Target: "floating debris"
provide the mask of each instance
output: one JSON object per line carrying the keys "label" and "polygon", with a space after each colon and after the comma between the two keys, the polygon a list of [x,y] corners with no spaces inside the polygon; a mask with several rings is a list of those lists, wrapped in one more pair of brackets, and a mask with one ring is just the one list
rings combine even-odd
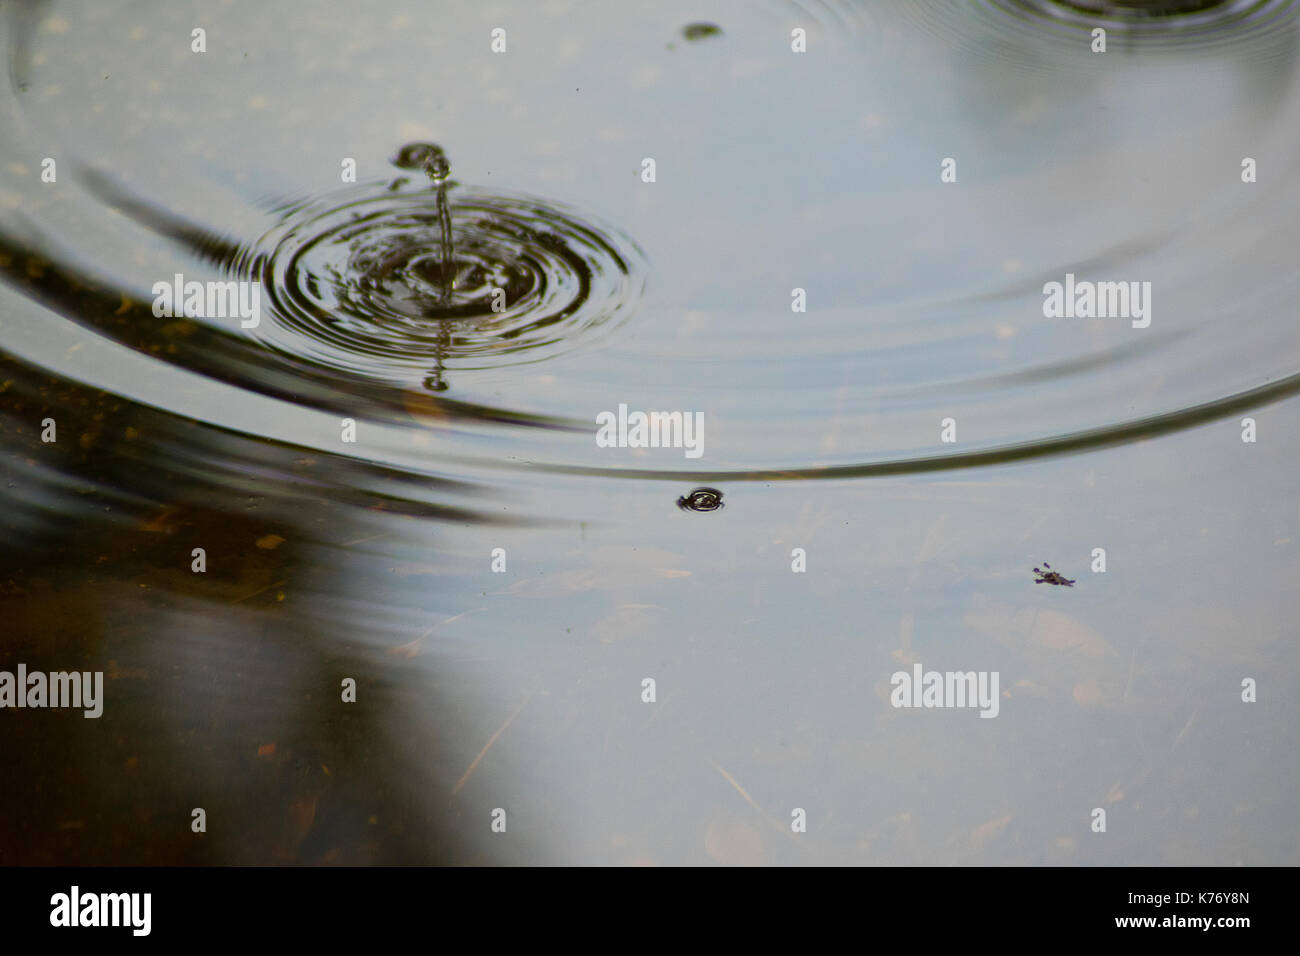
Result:
{"label": "floating debris", "polygon": [[704,22],[695,22],[682,27],[681,34],[684,39],[690,42],[695,42],[700,40],[722,35],[722,29],[715,24]]}
{"label": "floating debris", "polygon": [[1072,587],[1077,579],[1067,579],[1057,572],[1050,570],[1050,564],[1044,561],[1042,570],[1036,566],[1033,570],[1035,574],[1040,576],[1035,579],[1035,583],[1047,583],[1062,586]]}
{"label": "floating debris", "polygon": [[695,489],[688,495],[681,497],[677,500],[677,506],[683,510],[702,512],[719,510],[723,507],[721,491],[710,487],[701,487]]}

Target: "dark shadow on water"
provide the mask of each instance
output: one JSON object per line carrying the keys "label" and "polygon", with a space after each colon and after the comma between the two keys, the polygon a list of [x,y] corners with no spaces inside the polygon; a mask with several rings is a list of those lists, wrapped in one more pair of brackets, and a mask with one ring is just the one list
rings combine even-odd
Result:
{"label": "dark shadow on water", "polygon": [[[496,858],[466,834],[488,830],[462,820],[462,806],[448,796],[461,768],[445,752],[456,721],[438,718],[442,689],[435,671],[377,645],[361,612],[332,621],[313,610],[322,595],[345,595],[362,609],[376,582],[321,560],[335,546],[374,530],[357,515],[401,521],[497,522],[466,507],[423,507],[371,495],[361,508],[362,471],[340,462],[301,459],[301,451],[229,436],[3,361],[0,430],[6,450],[0,475],[7,492],[0,513],[0,601],[6,670],[105,672],[103,715],[87,720],[79,710],[8,709],[0,756],[6,770],[0,801],[0,864],[407,864],[491,862]],[[37,422],[48,415],[57,421],[59,442],[41,444]],[[341,702],[342,678],[357,680],[357,703]],[[192,809],[206,811],[207,833],[191,832]],[[225,470],[195,467],[206,454],[229,465]],[[205,550],[206,572],[191,570],[198,545]],[[473,493],[464,483],[446,482],[443,494]]]}

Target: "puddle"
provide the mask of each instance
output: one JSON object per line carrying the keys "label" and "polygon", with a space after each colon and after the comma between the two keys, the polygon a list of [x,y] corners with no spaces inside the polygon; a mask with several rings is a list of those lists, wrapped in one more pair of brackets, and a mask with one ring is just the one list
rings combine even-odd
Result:
{"label": "puddle", "polygon": [[[1243,704],[1242,679],[1259,680],[1261,702],[1294,680],[1297,403],[1298,4],[1288,2],[982,0],[977,3],[669,3],[649,7],[516,3],[446,14],[437,4],[398,3],[310,18],[240,1],[202,12],[150,3],[124,13],[49,1],[4,11],[8,79],[0,96],[0,525],[0,608],[10,621],[0,669],[103,671],[104,716],[8,710],[0,842],[9,863],[482,863],[1277,864],[1295,861],[1294,704]],[[924,671],[1000,673],[996,720],[956,709],[891,707],[890,677]],[[597,423],[627,406],[646,420],[601,442]],[[199,844],[186,823],[196,806],[222,822]],[[1105,839],[1088,829],[1098,806],[1113,823]]]}

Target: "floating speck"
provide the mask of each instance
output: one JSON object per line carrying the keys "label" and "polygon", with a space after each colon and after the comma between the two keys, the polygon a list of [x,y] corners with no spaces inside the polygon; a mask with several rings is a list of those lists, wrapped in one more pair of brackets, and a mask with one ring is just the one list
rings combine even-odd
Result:
{"label": "floating speck", "polygon": [[715,24],[704,22],[695,22],[682,27],[681,34],[685,40],[692,42],[723,35],[721,28]]}

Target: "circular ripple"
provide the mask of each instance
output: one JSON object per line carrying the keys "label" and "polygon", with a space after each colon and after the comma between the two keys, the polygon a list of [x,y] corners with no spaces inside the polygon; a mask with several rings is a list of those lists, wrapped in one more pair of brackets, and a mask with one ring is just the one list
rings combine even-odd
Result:
{"label": "circular ripple", "polygon": [[283,220],[236,260],[241,277],[262,282],[262,321],[255,333],[273,348],[334,370],[377,378],[404,387],[417,380],[434,389],[446,388],[443,373],[541,361],[588,340],[591,332],[627,314],[643,287],[641,254],[633,242],[558,205],[523,196],[480,191],[449,183],[446,191],[454,254],[444,262],[438,193],[426,183],[401,180],[351,188],[283,209]]}
{"label": "circular ripple", "polygon": [[1094,28],[1106,29],[1110,51],[1121,54],[1202,55],[1209,53],[1240,56],[1254,62],[1275,61],[1288,64],[1295,48],[1300,0],[976,0],[964,5],[938,5],[920,0],[908,0],[898,6],[898,13],[924,30],[942,38],[965,56],[988,59],[1034,72],[1058,73],[1063,64],[1109,74],[1116,64],[1091,52]]}
{"label": "circular ripple", "polygon": [[1118,33],[1130,41],[1157,45],[1184,46],[1237,42],[1267,32],[1293,16],[1296,8],[1295,0],[981,0],[1012,19],[1033,22],[1048,28],[1063,28],[1084,36],[1097,26]]}

